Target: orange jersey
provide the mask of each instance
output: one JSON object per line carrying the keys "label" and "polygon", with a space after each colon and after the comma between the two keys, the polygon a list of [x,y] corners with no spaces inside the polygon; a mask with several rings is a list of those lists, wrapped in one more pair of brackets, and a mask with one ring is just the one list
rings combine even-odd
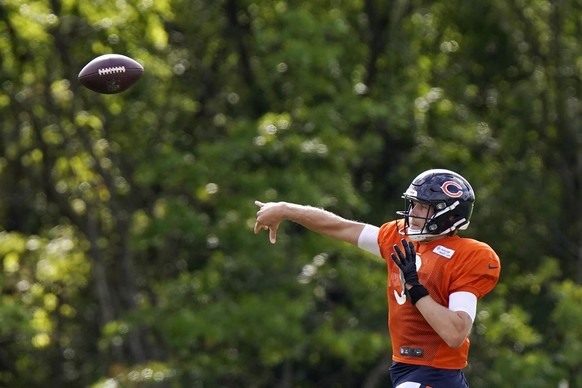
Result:
{"label": "orange jersey", "polygon": [[[461,369],[467,366],[469,343],[468,339],[458,348],[450,348],[431,327],[415,306],[411,304],[404,292],[400,270],[390,257],[395,244],[401,247],[401,241],[404,236],[398,233],[398,228],[402,226],[402,219],[384,224],[380,229],[378,240],[381,253],[387,264],[388,271],[387,292],[389,316],[388,320],[394,361],[446,369]],[[419,281],[423,284],[435,301],[448,308],[450,294],[461,291],[470,292],[480,299],[494,288],[500,275],[500,261],[496,253],[486,244],[472,239],[453,236],[426,243],[415,243]]]}

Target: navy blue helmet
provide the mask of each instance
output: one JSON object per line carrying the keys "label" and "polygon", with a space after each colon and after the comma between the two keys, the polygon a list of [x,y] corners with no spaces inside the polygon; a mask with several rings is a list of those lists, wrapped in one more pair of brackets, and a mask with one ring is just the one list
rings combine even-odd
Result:
{"label": "navy blue helmet", "polygon": [[[449,170],[441,169],[431,169],[422,173],[415,178],[402,196],[405,200],[405,210],[396,212],[405,218],[405,226],[399,231],[414,241],[421,241],[431,237],[442,235],[453,235],[458,230],[465,230],[469,225],[475,199],[474,191],[468,181],[459,174]],[[424,217],[424,225],[422,229],[414,229],[410,227],[410,211],[416,202],[431,205],[435,213],[428,217]]]}

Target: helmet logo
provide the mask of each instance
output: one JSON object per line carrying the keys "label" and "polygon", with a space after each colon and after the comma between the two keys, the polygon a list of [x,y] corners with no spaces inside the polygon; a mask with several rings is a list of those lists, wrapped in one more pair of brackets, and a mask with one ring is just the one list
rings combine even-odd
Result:
{"label": "helmet logo", "polygon": [[457,198],[462,196],[463,194],[463,189],[461,185],[456,182],[452,181],[445,181],[441,186],[442,191],[448,196],[453,198]]}

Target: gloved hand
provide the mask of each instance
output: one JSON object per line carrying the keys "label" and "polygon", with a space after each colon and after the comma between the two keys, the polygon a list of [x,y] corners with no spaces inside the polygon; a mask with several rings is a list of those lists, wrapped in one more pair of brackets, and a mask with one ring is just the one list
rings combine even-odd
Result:
{"label": "gloved hand", "polygon": [[[409,298],[412,304],[415,305],[417,301],[429,294],[425,287],[419,282],[417,269],[416,268],[416,252],[413,243],[402,239],[402,245],[404,249],[404,254],[402,251],[397,245],[394,245],[394,249],[395,253],[390,254],[392,259],[402,272],[405,281],[404,288],[406,294]],[[411,285],[410,289],[406,289],[406,285]]]}

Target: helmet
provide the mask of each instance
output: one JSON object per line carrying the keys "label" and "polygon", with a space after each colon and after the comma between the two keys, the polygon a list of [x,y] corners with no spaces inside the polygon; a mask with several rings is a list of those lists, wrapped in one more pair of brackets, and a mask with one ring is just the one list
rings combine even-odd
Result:
{"label": "helmet", "polygon": [[[465,230],[469,225],[475,199],[474,191],[468,181],[460,175],[452,171],[443,169],[431,169],[422,173],[415,178],[402,196],[405,200],[405,210],[396,212],[405,218],[405,226],[398,231],[403,235],[407,235],[412,241],[422,241],[435,236],[455,234],[456,230]],[[435,212],[431,217],[424,216],[424,225],[421,230],[410,228],[411,209],[417,202],[430,205]]]}

